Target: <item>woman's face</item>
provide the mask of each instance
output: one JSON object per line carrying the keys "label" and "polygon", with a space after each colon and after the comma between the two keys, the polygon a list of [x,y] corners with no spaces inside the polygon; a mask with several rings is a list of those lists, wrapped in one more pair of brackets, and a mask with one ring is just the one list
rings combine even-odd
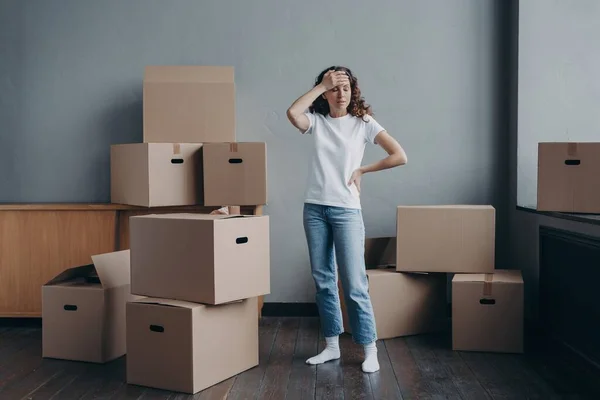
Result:
{"label": "woman's face", "polygon": [[344,84],[346,85],[336,87],[324,93],[323,95],[328,102],[331,110],[345,110],[349,106],[351,98],[351,89],[350,84]]}

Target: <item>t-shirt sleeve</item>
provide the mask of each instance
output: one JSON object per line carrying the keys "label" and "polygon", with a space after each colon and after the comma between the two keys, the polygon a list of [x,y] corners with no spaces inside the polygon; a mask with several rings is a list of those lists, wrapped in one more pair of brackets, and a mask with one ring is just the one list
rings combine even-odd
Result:
{"label": "t-shirt sleeve", "polygon": [[312,129],[314,126],[315,121],[315,117],[313,113],[307,112],[304,113],[304,114],[308,119],[309,123],[309,127],[308,128],[304,133],[311,133]]}
{"label": "t-shirt sleeve", "polygon": [[377,134],[386,129],[372,117],[370,116],[365,120],[369,121],[365,123],[366,130],[365,135],[365,139],[368,143],[375,144],[375,138]]}

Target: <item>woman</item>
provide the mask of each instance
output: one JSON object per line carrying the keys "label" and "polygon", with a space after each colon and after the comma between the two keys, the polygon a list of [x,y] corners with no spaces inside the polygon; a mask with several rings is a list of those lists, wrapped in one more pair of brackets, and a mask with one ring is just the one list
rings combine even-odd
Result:
{"label": "woman", "polygon": [[[403,165],[407,162],[406,154],[400,145],[372,116],[371,110],[362,97],[356,78],[347,67],[332,67],[323,71],[317,78],[313,88],[295,101],[287,111],[288,120],[302,133],[311,133],[314,141],[314,151],[310,164],[310,170],[303,212],[303,221],[309,252],[312,274],[316,287],[316,301],[327,346],[321,353],[306,360],[308,364],[320,364],[340,357],[338,337],[343,331],[342,315],[338,296],[336,262],[338,267],[354,342],[364,345],[365,357],[361,367],[364,372],[374,372],[379,370],[376,343],[376,326],[369,294],[364,257],[364,242],[365,232],[360,201],[361,179],[364,174]],[[373,164],[361,166],[366,143],[377,144],[388,153],[387,157]]]}

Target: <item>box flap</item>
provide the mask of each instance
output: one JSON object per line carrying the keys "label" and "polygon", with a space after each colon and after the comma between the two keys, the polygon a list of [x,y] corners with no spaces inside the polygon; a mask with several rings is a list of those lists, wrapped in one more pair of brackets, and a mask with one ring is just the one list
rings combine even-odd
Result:
{"label": "box flap", "polygon": [[87,264],[89,265],[80,266],[67,269],[63,271],[45,283],[44,286],[48,286],[63,282],[80,278],[83,280],[87,278],[93,279],[97,277],[95,268],[93,264]]}
{"label": "box flap", "polygon": [[248,215],[234,214],[230,215],[220,214],[189,213],[188,213],[166,213],[162,214],[153,214],[139,215],[130,217],[130,218],[141,219],[165,219],[188,220],[212,220],[212,221],[229,219],[242,218],[251,218],[262,217],[255,215]]}
{"label": "box flap", "polygon": [[367,277],[370,279],[389,279],[391,275],[393,277],[394,275],[389,274],[397,274],[397,276],[402,275],[406,276],[429,275],[439,275],[444,273],[432,272],[434,273],[424,272],[399,272],[394,268],[385,268],[371,269],[367,271]]}
{"label": "box flap", "polygon": [[193,309],[201,307],[205,307],[205,305],[200,303],[196,303],[177,300],[160,298],[148,297],[143,297],[135,300],[131,300],[130,303],[135,303],[152,305],[156,305],[168,307],[172,307],[189,309]]}
{"label": "box flap", "polygon": [[523,283],[522,274],[520,270],[495,270],[495,273],[485,274],[455,274],[451,282],[480,282],[503,283]]}
{"label": "box flap", "polygon": [[101,284],[103,288],[110,288],[125,285],[130,283],[130,250],[119,251],[97,255],[93,255],[92,259]]}
{"label": "box flap", "polygon": [[146,66],[144,78],[144,82],[185,82],[208,83],[234,83],[234,66],[217,66],[195,65],[166,65],[158,66]]}

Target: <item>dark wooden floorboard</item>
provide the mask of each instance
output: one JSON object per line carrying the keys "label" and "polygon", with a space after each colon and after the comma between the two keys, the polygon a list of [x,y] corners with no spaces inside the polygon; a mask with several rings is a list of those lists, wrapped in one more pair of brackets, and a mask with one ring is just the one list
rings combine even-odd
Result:
{"label": "dark wooden floorboard", "polygon": [[300,319],[299,317],[282,317],[282,322],[276,336],[271,355],[261,386],[258,397],[260,399],[270,399],[275,400],[284,399],[285,397],[293,362],[295,346],[298,338]]}
{"label": "dark wooden floorboard", "polygon": [[374,399],[379,400],[403,399],[387,350],[384,341],[377,341],[378,354],[378,358],[380,366],[380,371],[369,375],[373,397]]}
{"label": "dark wooden floorboard", "polygon": [[306,359],[318,353],[324,345],[318,318],[288,317],[265,317],[260,320],[259,343],[260,362],[258,366],[221,382],[195,395],[184,394],[126,384],[126,356],[102,365],[62,360],[46,359],[41,358],[41,327],[33,325],[11,326],[4,321],[0,326],[0,400],[49,399],[61,400],[114,399],[210,400],[233,399],[423,399],[427,398],[462,399],[589,399],[600,398],[589,393],[598,387],[598,380],[583,374],[557,351],[533,348],[526,354],[504,354],[452,351],[449,333],[422,335],[379,341],[377,345],[381,371],[371,374],[362,374],[363,348],[354,344],[350,335],[345,334],[340,337],[342,359],[316,366],[306,365]]}
{"label": "dark wooden floorboard", "polygon": [[306,360],[315,355],[318,349],[320,328],[318,318],[314,317],[302,318],[300,322],[300,326],[294,352],[294,356],[289,380],[286,393],[287,393],[286,400],[300,400],[313,399],[315,396],[317,367],[307,365]]}
{"label": "dark wooden floorboard", "polygon": [[[322,364],[316,366],[316,376],[315,399],[323,400],[326,399],[331,399],[335,400],[344,399],[343,372],[341,366],[343,362],[339,359]],[[320,335],[319,339],[317,353],[321,352],[325,346],[324,338]]]}
{"label": "dark wooden floorboard", "polygon": [[259,344],[259,366],[249,370],[237,376],[227,399],[241,400],[248,399],[257,399],[265,373],[269,364],[274,342],[281,324],[281,318],[262,318],[260,321]]}
{"label": "dark wooden floorboard", "polygon": [[451,350],[451,338],[447,335],[423,335],[421,338],[423,345],[429,348],[437,361],[444,370],[446,370],[459,393],[461,398],[467,400],[487,400],[492,399],[491,395],[488,393],[478,380],[476,376],[473,372],[460,356],[458,353]]}
{"label": "dark wooden floorboard", "polygon": [[421,373],[408,347],[404,338],[389,339],[384,341],[390,360],[401,394],[404,399],[414,399],[419,397],[421,393],[424,393],[424,383],[422,379]]}
{"label": "dark wooden floorboard", "polygon": [[373,400],[372,390],[369,375],[362,372],[361,368],[361,364],[364,359],[364,353],[362,346],[355,344],[352,340],[351,336],[347,334],[343,334],[340,338],[341,359],[342,371],[343,390],[345,399],[357,399]]}

